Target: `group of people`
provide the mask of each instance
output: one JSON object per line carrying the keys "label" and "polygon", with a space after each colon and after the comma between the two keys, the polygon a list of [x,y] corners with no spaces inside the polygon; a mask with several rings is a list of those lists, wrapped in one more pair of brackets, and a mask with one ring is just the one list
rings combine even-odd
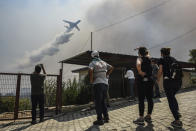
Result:
{"label": "group of people", "polygon": [[[136,100],[135,89],[134,91],[135,83],[135,76],[133,70],[131,68],[127,68],[126,74],[124,76],[127,82],[126,81],[127,85],[126,83],[127,87],[126,85],[127,89],[127,97],[130,93],[129,101],[132,102],[130,101],[134,101]],[[154,85],[153,97],[155,98],[159,98],[161,97],[158,83],[157,79],[158,69],[159,69],[157,63],[155,59],[151,59],[152,73],[152,78]]]}
{"label": "group of people", "polygon": [[[161,57],[158,62],[158,67],[155,63],[155,60],[151,60],[149,53],[146,47],[139,47],[138,50],[138,57],[136,63],[137,74],[135,77],[133,71],[128,70],[125,76],[130,84],[131,88],[131,99],[135,99],[134,89],[133,86],[136,78],[137,79],[136,83],[137,87],[139,106],[139,117],[132,122],[140,125],[144,125],[144,121],[148,122],[152,122],[151,114],[152,114],[154,105],[153,100],[153,87],[155,87],[156,96],[160,96],[158,84],[162,75],[163,75],[163,85],[170,109],[175,119],[171,124],[172,126],[177,127],[182,127],[182,123],[180,120],[181,115],[179,111],[178,103],[175,97],[175,95],[180,88],[182,83],[182,74],[181,69],[176,59],[170,56],[170,48],[163,48],[160,50],[161,54]],[[108,79],[114,68],[109,64],[101,59],[98,51],[92,51],[91,55],[92,59],[89,65],[89,69],[90,83],[93,84],[94,97],[95,101],[95,108],[97,116],[97,120],[92,123],[95,125],[102,125],[105,123],[109,122],[109,116],[107,106],[108,102],[105,101],[109,98],[108,87],[109,89],[108,83]],[[39,103],[40,111],[40,122],[44,121],[44,97],[43,86],[46,74],[43,64],[35,65],[35,71],[31,74],[30,78],[31,82],[31,91],[32,113],[32,124],[36,124],[36,108]],[[148,111],[146,116],[144,118],[144,107],[145,109],[144,101],[146,97],[148,105]],[[40,74],[42,69],[44,74]]]}
{"label": "group of people", "polygon": [[[138,57],[136,63],[137,74],[135,77],[133,72],[129,68],[125,76],[128,80],[129,86],[130,84],[130,89],[131,99],[135,100],[134,88],[133,87],[136,78],[137,80],[136,85],[137,85],[139,112],[139,117],[132,122],[140,125],[144,125],[144,121],[151,123],[152,121],[151,115],[153,111],[154,104],[153,99],[153,87],[155,87],[155,97],[160,97],[160,94],[158,84],[160,80],[161,76],[163,76],[163,85],[170,109],[172,114],[175,120],[170,124],[175,127],[181,128],[183,124],[180,120],[181,115],[179,111],[179,107],[175,95],[180,88],[182,83],[182,71],[179,64],[175,58],[170,56],[170,48],[164,48],[160,49],[161,57],[157,62],[154,59],[152,60],[146,47],[138,47]],[[109,122],[109,117],[107,108],[107,104],[104,99],[107,99],[108,89],[109,88],[108,84],[108,80],[109,76],[112,72],[113,68],[110,64],[100,59],[98,51],[92,51],[91,55],[92,59],[91,63],[89,65],[90,83],[92,83],[94,92],[95,100],[95,107],[97,116],[97,120],[92,123],[95,125],[102,125],[105,123]],[[147,99],[148,107],[148,111],[146,116],[144,116],[144,109],[145,107],[144,102],[145,98]]]}

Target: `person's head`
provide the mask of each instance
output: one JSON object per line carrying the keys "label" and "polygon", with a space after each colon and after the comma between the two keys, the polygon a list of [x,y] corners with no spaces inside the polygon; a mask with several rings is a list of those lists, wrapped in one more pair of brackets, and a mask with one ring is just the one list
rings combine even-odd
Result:
{"label": "person's head", "polygon": [[94,58],[99,58],[99,52],[95,50],[93,52],[92,50],[91,57]]}
{"label": "person's head", "polygon": [[138,53],[140,56],[144,56],[143,57],[148,55],[148,51],[146,47],[139,47],[138,49]]}
{"label": "person's head", "polygon": [[41,66],[40,65],[36,65],[35,68],[35,73],[38,73],[38,75],[41,71]]}
{"label": "person's head", "polygon": [[161,48],[160,53],[161,51],[161,56],[165,57],[166,56],[170,56],[170,52],[171,48]]}

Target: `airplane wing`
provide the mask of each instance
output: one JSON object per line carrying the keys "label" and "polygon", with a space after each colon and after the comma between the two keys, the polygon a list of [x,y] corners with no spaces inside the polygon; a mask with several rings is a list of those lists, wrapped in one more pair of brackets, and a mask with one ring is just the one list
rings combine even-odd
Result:
{"label": "airplane wing", "polygon": [[74,23],[66,20],[63,20],[64,22],[69,24],[73,24]]}
{"label": "airplane wing", "polygon": [[79,31],[81,30],[79,28],[76,24],[75,28]]}

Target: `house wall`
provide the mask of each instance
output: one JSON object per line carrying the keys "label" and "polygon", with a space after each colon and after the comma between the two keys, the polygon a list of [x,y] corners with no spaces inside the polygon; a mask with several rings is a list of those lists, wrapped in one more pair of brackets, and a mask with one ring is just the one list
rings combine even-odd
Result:
{"label": "house wall", "polygon": [[[125,70],[122,69],[124,68],[117,68],[119,69],[114,69],[114,70],[110,76],[109,83],[109,93],[111,98],[117,97],[121,97],[130,96],[130,90],[128,86],[127,87],[127,82],[125,78],[124,77]],[[183,79],[182,88],[184,88],[188,87],[192,85],[190,77],[191,72],[189,71],[183,71],[183,75],[184,75]],[[88,73],[88,70],[84,71],[80,71],[79,74],[79,79],[80,81],[83,80]],[[159,83],[160,90],[161,92],[165,91],[163,89],[163,80],[162,77]],[[137,94],[137,86],[135,83],[135,94]],[[137,73],[134,70],[135,74]]]}
{"label": "house wall", "polygon": [[[186,88],[192,86],[190,75],[192,73],[189,71],[183,71],[183,76],[182,83],[182,87],[180,88]],[[163,79],[162,77],[159,83],[160,91],[163,91]]]}

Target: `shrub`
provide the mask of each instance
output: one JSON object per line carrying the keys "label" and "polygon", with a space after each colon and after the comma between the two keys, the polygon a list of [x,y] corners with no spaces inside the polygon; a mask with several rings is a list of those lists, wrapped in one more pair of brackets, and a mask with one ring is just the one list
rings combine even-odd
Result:
{"label": "shrub", "polygon": [[15,101],[15,97],[9,96],[4,96],[6,97],[1,97],[0,112],[0,113],[5,112],[13,112],[14,110]]}
{"label": "shrub", "polygon": [[76,102],[78,94],[78,84],[76,80],[76,78],[74,78],[72,82],[71,79],[68,79],[68,81],[64,83],[62,89],[63,87],[62,92],[62,101],[63,105],[76,104]]}
{"label": "shrub", "polygon": [[84,104],[88,103],[92,100],[93,94],[92,96],[93,92],[92,94],[92,88],[89,83],[89,75],[87,75],[82,82],[80,82],[79,92],[78,95],[77,100],[77,104]]}
{"label": "shrub", "polygon": [[31,102],[29,98],[20,98],[19,101],[19,110],[30,110],[31,108]]}

